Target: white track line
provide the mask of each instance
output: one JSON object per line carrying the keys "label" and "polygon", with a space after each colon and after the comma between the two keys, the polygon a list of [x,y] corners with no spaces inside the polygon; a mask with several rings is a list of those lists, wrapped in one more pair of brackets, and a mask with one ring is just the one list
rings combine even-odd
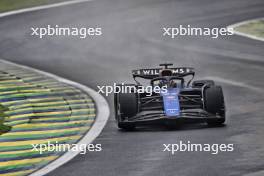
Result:
{"label": "white track line", "polygon": [[234,30],[234,32],[237,36],[238,35],[245,37],[250,38],[255,40],[264,41],[264,38],[259,37],[249,34],[245,34],[247,33],[240,32],[234,29],[236,28],[236,27],[252,22],[259,20],[264,20],[263,16],[262,18],[253,19],[244,21],[237,23],[227,26],[227,28],[233,28]]}
{"label": "white track line", "polygon": [[[76,87],[82,90],[88,94],[94,99],[96,107],[97,107],[97,114],[96,119],[93,125],[89,131],[87,133],[78,143],[78,145],[92,143],[95,139],[100,134],[107,122],[109,117],[110,113],[109,107],[107,101],[99,94],[95,91],[83,85],[55,75],[53,74],[42,71],[26,66],[14,63],[0,59],[0,61],[9,64],[34,71],[39,73],[53,78],[57,80]],[[23,13],[36,11],[46,9],[69,5],[74,4],[94,1],[92,0],[73,0],[71,1],[64,2],[58,3],[28,8],[17,10],[1,13],[0,14],[0,18]],[[59,167],[72,159],[77,155],[79,154],[79,152],[69,151],[48,165],[37,171],[29,175],[32,176],[40,176],[45,175]]]}
{"label": "white track line", "polygon": [[[96,119],[92,127],[91,128],[83,138],[77,143],[78,145],[85,144],[89,144],[93,142],[96,137],[100,134],[107,122],[109,117],[110,113],[109,107],[107,101],[98,93],[92,89],[86,86],[69,80],[58,76],[53,74],[42,71],[26,66],[14,63],[4,60],[0,60],[0,62],[16,66],[21,68],[30,70],[46,76],[51,77],[59,81],[73,86],[78,88],[82,90],[92,97],[92,98],[95,102],[96,108],[97,110],[96,115]],[[30,176],[40,176],[45,175],[50,172],[69,161],[81,152],[74,151],[70,151],[68,152],[67,152],[63,155],[43,168],[31,174]]]}
{"label": "white track line", "polygon": [[205,77],[204,79],[212,80],[216,80],[215,81],[231,85],[240,87],[249,89],[254,91],[263,93],[264,91],[262,88],[257,87],[249,85],[243,82],[240,82],[236,81],[223,78],[211,76],[207,76],[209,77]]}
{"label": "white track line", "polygon": [[3,17],[4,17],[17,14],[29,12],[36,11],[44,9],[53,8],[63,6],[74,4],[80,3],[94,1],[92,0],[71,0],[73,1],[69,1],[57,3],[47,5],[43,5],[34,7],[27,8],[16,10],[11,11],[2,13],[0,13],[0,18]]}

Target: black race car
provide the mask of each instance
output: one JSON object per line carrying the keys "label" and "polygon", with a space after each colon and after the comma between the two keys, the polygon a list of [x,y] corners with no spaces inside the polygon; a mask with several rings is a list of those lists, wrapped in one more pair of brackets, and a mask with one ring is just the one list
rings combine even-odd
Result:
{"label": "black race car", "polygon": [[[133,70],[132,73],[136,84],[120,84],[114,96],[115,115],[118,127],[127,130],[134,129],[137,125],[142,125],[158,123],[158,124],[163,123],[169,125],[173,124],[174,125],[181,124],[181,122],[188,123],[188,122],[193,123],[207,122],[208,125],[222,125],[225,121],[225,106],[223,92],[221,86],[216,86],[213,80],[199,80],[193,81],[195,74],[194,69],[188,67],[168,68],[174,64],[160,64],[161,68],[151,69],[145,69]],[[147,89],[142,89],[143,85],[138,82],[137,78],[141,78],[150,80],[150,84]],[[124,87],[129,87],[130,91],[125,91]],[[153,88],[150,93],[149,88]],[[157,90],[160,88],[158,92],[153,90]]]}

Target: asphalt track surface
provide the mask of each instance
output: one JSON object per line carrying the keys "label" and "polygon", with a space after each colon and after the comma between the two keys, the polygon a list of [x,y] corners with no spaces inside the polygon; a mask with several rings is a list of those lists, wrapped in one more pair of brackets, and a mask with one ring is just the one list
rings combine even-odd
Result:
{"label": "asphalt track surface", "polygon": [[[223,86],[227,107],[227,125],[223,127],[209,128],[203,124],[186,126],[179,130],[169,131],[163,128],[145,128],[132,132],[125,132],[117,130],[113,114],[102,134],[96,139],[95,143],[102,143],[103,151],[79,156],[48,175],[53,176],[88,175],[111,176],[151,176],[172,176],[179,175],[188,176],[259,175],[263,175],[264,161],[264,123],[263,102],[264,42],[256,41],[238,36],[222,37],[215,39],[208,37],[180,37],[176,39],[162,38],[162,27],[166,27],[189,24],[202,27],[224,27],[233,23],[254,18],[262,17],[264,12],[264,0],[224,0],[220,1],[204,0],[188,0],[184,1],[176,0],[99,0],[85,3],[17,15],[4,18],[0,20],[0,57],[8,60],[27,65],[50,72],[87,85],[95,89],[97,85],[111,85],[115,82],[132,82],[130,70],[139,67],[154,67],[163,61],[172,61],[179,66],[191,66],[195,67],[200,78],[208,76],[217,78]],[[103,28],[103,36],[84,40],[73,38],[61,37],[41,39],[30,36],[30,26],[44,26],[49,24],[68,26],[99,26]],[[163,151],[163,144],[178,143],[179,140],[202,144],[207,143],[235,143],[235,151],[215,155],[205,152],[180,152],[173,156]],[[113,108],[112,97],[107,97],[109,104]]]}

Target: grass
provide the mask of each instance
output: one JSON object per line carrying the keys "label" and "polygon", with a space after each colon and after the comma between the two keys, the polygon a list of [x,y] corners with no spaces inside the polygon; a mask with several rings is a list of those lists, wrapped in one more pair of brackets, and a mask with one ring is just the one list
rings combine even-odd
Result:
{"label": "grass", "polygon": [[264,19],[260,19],[262,20],[257,20],[249,22],[245,24],[239,26],[234,29],[240,32],[254,36],[259,37],[264,39]]}
{"label": "grass", "polygon": [[4,111],[8,110],[7,109],[1,105],[0,106],[0,135],[4,133],[9,131],[9,130],[12,128],[3,124],[5,120],[5,116]]}
{"label": "grass", "polygon": [[68,0],[0,0],[0,13],[18,9],[26,8],[36,6],[50,4],[65,1],[70,1]]}

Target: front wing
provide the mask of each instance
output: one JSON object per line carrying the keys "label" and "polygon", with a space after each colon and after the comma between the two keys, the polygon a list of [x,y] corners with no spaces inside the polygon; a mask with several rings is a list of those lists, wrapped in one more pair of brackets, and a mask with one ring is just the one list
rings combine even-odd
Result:
{"label": "front wing", "polygon": [[128,118],[126,118],[121,122],[127,123],[131,123],[140,125],[141,124],[150,124],[168,122],[176,122],[193,123],[197,123],[206,122],[206,120],[213,119],[218,119],[222,118],[221,116],[213,114],[211,114],[203,110],[197,109],[198,110],[195,109],[191,110],[181,111],[179,115],[177,116],[168,116],[162,111],[144,112],[138,113],[136,116]]}

